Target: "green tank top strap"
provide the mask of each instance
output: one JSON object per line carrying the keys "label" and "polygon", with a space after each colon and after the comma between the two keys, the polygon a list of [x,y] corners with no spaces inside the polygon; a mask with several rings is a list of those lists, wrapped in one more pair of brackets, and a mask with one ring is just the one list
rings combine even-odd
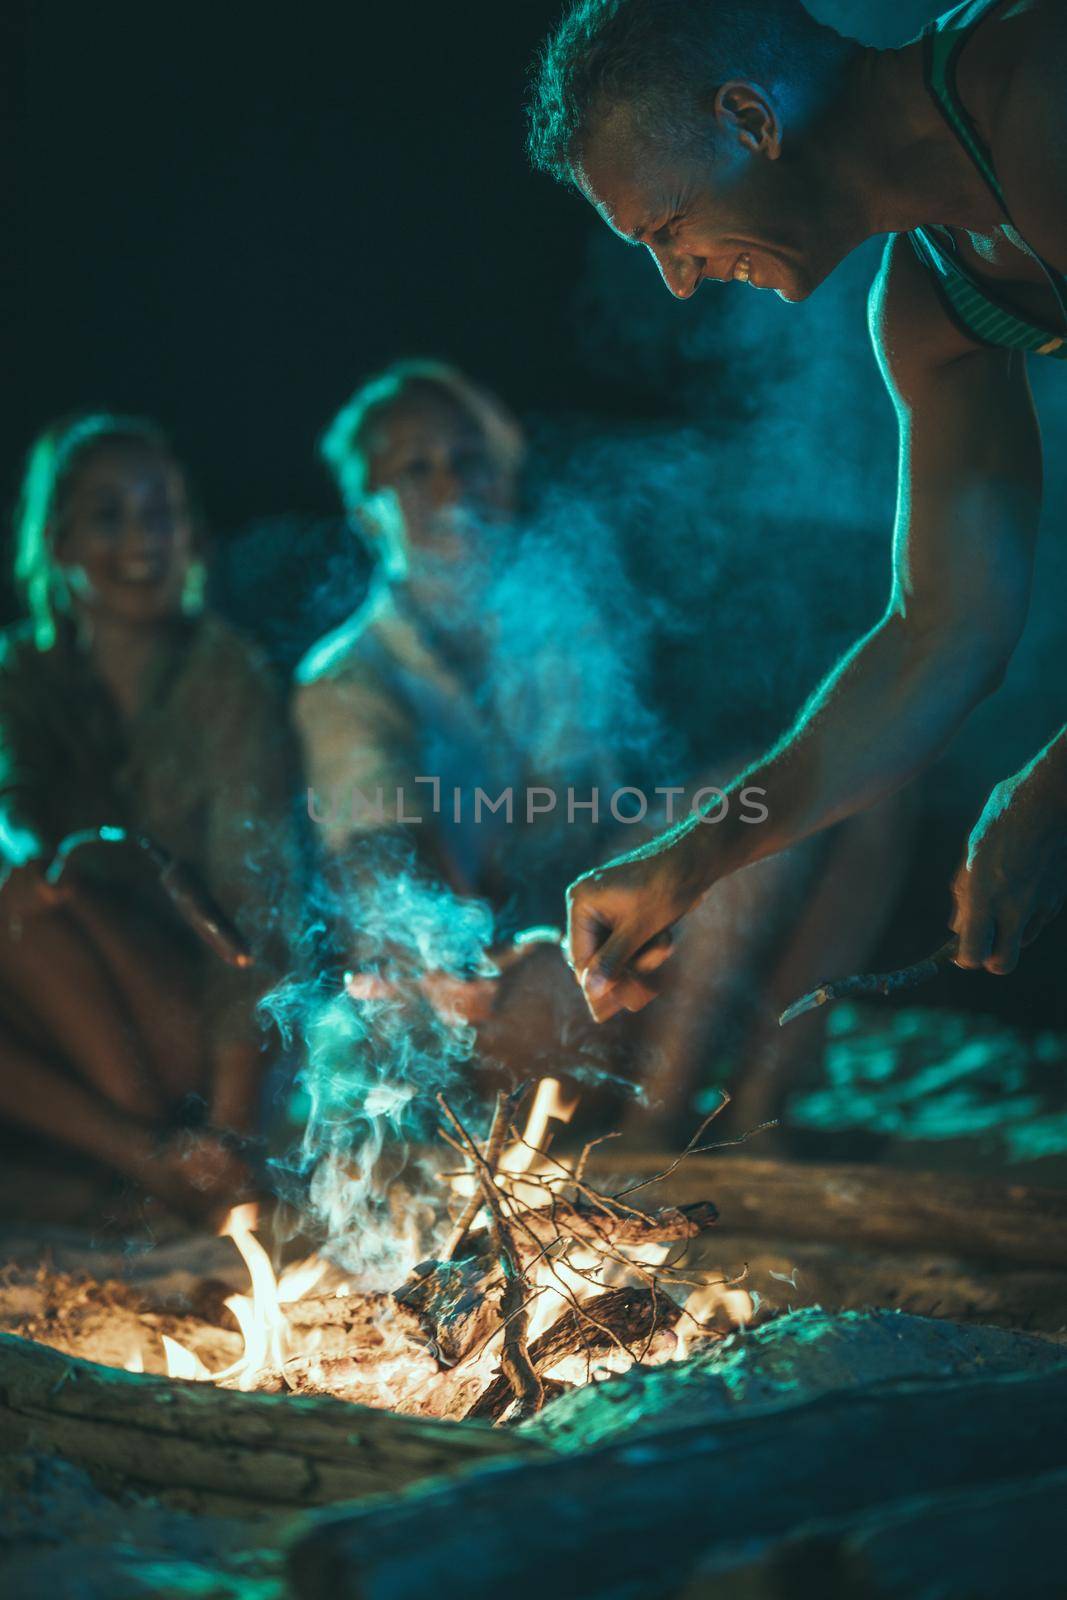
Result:
{"label": "green tank top strap", "polygon": [[[970,269],[961,259],[950,229],[928,225],[914,230],[908,235],[917,255],[931,273],[947,313],[975,342],[999,348],[1008,348],[1067,360],[1067,340],[1000,301],[993,285]],[[1013,223],[990,151],[961,100],[957,83],[957,68],[960,54],[975,28],[1006,0],[968,0],[933,21],[923,38],[925,82],[930,95],[996,199],[1015,241],[1042,267],[1060,307],[1067,318],[1067,279],[1027,245]]]}
{"label": "green tank top strap", "polygon": [[1006,0],[966,0],[962,5],[936,19],[927,29],[924,38],[924,66],[926,85],[936,104],[983,177],[1003,210],[1007,213],[1004,193],[996,174],[991,153],[961,101],[956,76],[959,57],[972,32],[986,16],[1003,4]]}

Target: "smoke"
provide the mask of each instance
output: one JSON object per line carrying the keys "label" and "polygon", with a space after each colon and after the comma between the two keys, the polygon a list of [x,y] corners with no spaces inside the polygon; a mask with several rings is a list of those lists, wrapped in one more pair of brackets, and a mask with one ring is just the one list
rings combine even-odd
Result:
{"label": "smoke", "polygon": [[479,1133],[483,1119],[474,1070],[474,1031],[462,1019],[432,1007],[419,985],[430,972],[465,978],[492,970],[493,913],[482,901],[461,898],[417,872],[410,851],[390,840],[364,850],[358,889],[337,897],[319,884],[318,905],[358,939],[362,975],[381,980],[382,997],[355,999],[347,992],[340,972],[320,965],[319,950],[308,951],[316,970],[311,978],[290,977],[261,1002],[297,1064],[296,1083],[302,1094],[303,1129],[298,1147],[275,1165],[279,1186],[321,1236],[325,1251],[369,1289],[392,1289],[431,1246],[442,1199],[430,1154],[439,1112],[436,1095],[444,1092],[460,1109],[472,1111]]}

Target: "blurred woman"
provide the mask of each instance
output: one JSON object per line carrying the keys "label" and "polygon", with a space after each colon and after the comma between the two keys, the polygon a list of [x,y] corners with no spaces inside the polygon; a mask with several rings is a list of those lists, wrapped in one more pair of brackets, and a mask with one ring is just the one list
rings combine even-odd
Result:
{"label": "blurred woman", "polygon": [[203,550],[186,474],[161,429],[139,418],[94,413],[49,427],[31,449],[16,520],[16,577],[29,617],[0,636],[0,1120],[82,1153],[192,1215],[228,1201],[248,1184],[248,1172],[226,1135],[254,1133],[266,1050],[253,1013],[261,985],[257,970],[233,970],[204,948],[178,919],[144,853],[123,844],[91,844],[72,852],[57,884],[48,870],[62,842],[85,829],[121,828],[151,836],[188,867],[261,952],[275,944],[287,870],[290,793],[282,706],[262,661],[245,641],[199,608]]}

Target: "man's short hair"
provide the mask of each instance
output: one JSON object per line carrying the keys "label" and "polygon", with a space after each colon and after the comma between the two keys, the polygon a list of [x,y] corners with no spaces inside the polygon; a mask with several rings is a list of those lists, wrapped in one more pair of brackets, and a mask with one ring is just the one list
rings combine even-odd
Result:
{"label": "man's short hair", "polygon": [[824,32],[798,0],[576,0],[546,43],[536,65],[528,108],[528,149],[533,166],[571,183],[583,141],[596,121],[617,107],[627,106],[644,138],[668,144],[692,138],[698,129],[700,103],[716,85],[735,77],[757,81],[769,87],[783,75],[796,51]]}

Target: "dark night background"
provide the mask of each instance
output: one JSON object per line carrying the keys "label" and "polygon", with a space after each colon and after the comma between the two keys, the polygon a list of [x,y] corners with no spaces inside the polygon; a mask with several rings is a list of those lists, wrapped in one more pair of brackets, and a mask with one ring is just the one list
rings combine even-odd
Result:
{"label": "dark night background", "polygon": [[[219,601],[269,642],[282,663],[349,607],[362,580],[313,449],[319,429],[360,379],[399,354],[450,358],[499,391],[531,426],[535,453],[617,522],[635,592],[650,599],[655,703],[703,717],[735,745],[773,736],[841,646],[873,621],[885,592],[895,461],[894,422],[865,340],[864,299],[879,247],[860,251],[808,305],[793,309],[732,288],[687,307],[670,303],[647,259],[616,246],[583,203],[526,169],[522,109],[529,58],[559,9],[558,0],[278,7],[14,2],[2,14],[13,219],[5,316],[10,339],[0,490],[10,504],[27,444],[51,416],[89,405],[145,412],[165,422],[191,465],[219,543]],[[1032,628],[1008,684],[924,783],[924,820],[905,901],[884,953],[908,960],[939,941],[951,866],[992,782],[1016,769],[1062,721],[1063,468],[1051,443],[1048,523]],[[1041,1025],[1067,1021],[1061,925],[1011,982],[946,978],[940,997]],[[929,0],[824,0],[818,13],[879,43],[904,39],[940,7]],[[1035,377],[1049,440],[1067,416],[1045,371]]]}

